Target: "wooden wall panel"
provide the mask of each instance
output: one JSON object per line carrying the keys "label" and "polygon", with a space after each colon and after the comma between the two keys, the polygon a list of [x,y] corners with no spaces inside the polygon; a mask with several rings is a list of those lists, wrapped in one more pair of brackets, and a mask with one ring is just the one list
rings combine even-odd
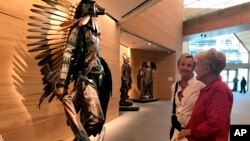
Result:
{"label": "wooden wall panel", "polygon": [[[34,59],[35,53],[29,53],[27,45],[29,41],[25,38],[29,33],[27,32],[29,19],[28,16],[32,14],[30,11],[32,4],[41,4],[41,0],[28,0],[22,1],[2,0],[0,3],[0,20],[1,18],[0,27],[0,76],[1,80],[0,83],[0,134],[5,141],[14,141],[18,140],[25,141],[39,141],[72,140],[73,135],[68,125],[66,125],[66,121],[62,104],[59,100],[55,100],[50,104],[45,100],[40,110],[37,108],[38,100],[43,92],[42,77],[40,74],[40,69],[37,65],[37,61]],[[108,109],[107,122],[115,118],[119,115],[118,104],[118,96],[119,88],[116,84],[120,84],[119,76],[119,28],[115,22],[106,16],[101,16],[98,20],[100,28],[102,33],[101,38],[101,53],[103,57],[107,61],[113,76],[113,92]]]}
{"label": "wooden wall panel", "polygon": [[[176,69],[175,64],[176,53],[174,53],[168,54],[164,52],[150,51],[136,50],[131,50],[131,66],[133,71],[132,72],[132,82],[133,80],[132,88],[129,94],[131,98],[138,98],[139,94],[139,91],[137,85],[137,73],[142,62],[147,61],[153,61],[157,66],[157,70],[153,72],[153,94],[155,98],[166,99],[170,99],[171,97],[171,86],[174,82],[175,78],[175,73]],[[169,80],[169,78],[173,78],[173,80]]]}
{"label": "wooden wall panel", "polygon": [[183,0],[173,0],[175,1],[169,0],[163,0],[130,19],[124,23],[123,22],[122,27],[129,31],[141,36],[145,38],[145,39],[149,39],[165,47],[176,51],[181,50],[182,42],[182,38],[183,16]]}
{"label": "wooden wall panel", "polygon": [[101,56],[107,61],[112,73],[113,88],[112,95],[109,106],[107,116],[107,121],[109,121],[113,119],[119,115],[119,100],[116,98],[119,97],[120,72],[119,69],[119,54],[120,50],[119,45],[119,37],[120,31],[119,27],[112,19],[107,16],[100,16],[98,19],[101,32],[101,44],[100,42],[101,50]]}

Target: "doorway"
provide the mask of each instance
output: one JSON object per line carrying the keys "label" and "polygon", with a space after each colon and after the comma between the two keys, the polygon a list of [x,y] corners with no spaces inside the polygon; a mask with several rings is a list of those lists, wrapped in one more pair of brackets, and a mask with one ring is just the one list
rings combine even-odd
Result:
{"label": "doorway", "polygon": [[[233,89],[233,80],[236,75],[237,77],[238,71],[237,70],[233,70],[229,69],[231,70],[224,70],[221,72],[222,80],[226,83],[227,83],[230,89]],[[238,78],[239,80],[239,77]]]}
{"label": "doorway", "polygon": [[[240,69],[228,69],[224,70],[221,72],[222,80],[226,83],[227,83],[230,89],[233,89],[233,80],[236,75],[238,79],[239,80],[238,83],[237,91],[240,91],[240,82],[242,78],[242,77],[246,77],[245,78],[247,81],[248,83],[248,69],[242,68],[238,68]],[[248,87],[249,86],[246,86],[246,90]]]}

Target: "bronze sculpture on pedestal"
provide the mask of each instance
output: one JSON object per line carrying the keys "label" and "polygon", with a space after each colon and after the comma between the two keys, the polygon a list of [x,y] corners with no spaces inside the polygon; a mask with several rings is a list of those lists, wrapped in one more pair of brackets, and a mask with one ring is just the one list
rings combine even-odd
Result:
{"label": "bronze sculpture on pedestal", "polygon": [[120,93],[121,91],[119,105],[122,106],[131,106],[133,103],[127,99],[129,98],[128,93],[131,88],[132,82],[131,72],[132,70],[129,64],[129,59],[127,55],[125,54],[124,53],[122,57],[123,59],[123,63],[121,73],[121,84]]}
{"label": "bronze sculpture on pedestal", "polygon": [[[89,136],[95,136],[101,132],[104,124],[107,110],[107,108],[112,89],[112,84],[111,73],[105,60],[101,58],[99,51],[99,37],[100,33],[96,21],[97,16],[105,14],[105,9],[101,7],[93,0],[82,0],[74,6],[73,4],[66,0],[42,0],[49,6],[33,5],[36,9],[30,9],[35,13],[41,16],[29,16],[33,22],[28,24],[32,27],[29,31],[34,34],[26,38],[39,41],[35,41],[27,45],[33,47],[33,48],[28,51],[32,52],[43,51],[35,57],[40,60],[38,65],[42,66],[41,71],[43,76],[44,92],[39,101],[39,107],[45,98],[50,96],[49,103],[56,96],[63,104],[65,110],[65,114],[67,118],[67,123],[71,128],[75,136],[75,141],[90,141]],[[74,84],[71,92],[67,92],[70,84]]]}
{"label": "bronze sculpture on pedestal", "polygon": [[152,71],[155,70],[156,70],[156,66],[154,62],[148,61],[142,63],[138,72],[137,79],[137,85],[140,93],[140,97],[138,98],[143,99],[149,99],[153,98],[153,80]]}

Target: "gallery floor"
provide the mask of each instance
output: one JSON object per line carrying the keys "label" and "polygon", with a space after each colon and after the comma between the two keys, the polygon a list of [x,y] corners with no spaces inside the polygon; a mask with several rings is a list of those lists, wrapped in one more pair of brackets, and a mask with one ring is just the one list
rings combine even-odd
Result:
{"label": "gallery floor", "polygon": [[[160,101],[149,103],[133,103],[141,108],[139,111],[127,112],[121,112],[119,117],[111,121],[105,125],[105,134],[104,141],[168,141],[169,135],[168,137],[169,130],[171,107],[171,102],[168,100],[158,100]],[[234,93],[234,102],[232,114],[231,119],[231,124],[250,124],[250,116],[249,112],[250,102],[250,93],[244,94],[238,93]]]}

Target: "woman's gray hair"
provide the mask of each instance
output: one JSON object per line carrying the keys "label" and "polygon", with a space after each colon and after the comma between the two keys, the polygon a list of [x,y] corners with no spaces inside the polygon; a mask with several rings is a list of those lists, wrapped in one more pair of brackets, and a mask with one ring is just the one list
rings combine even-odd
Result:
{"label": "woman's gray hair", "polygon": [[199,59],[197,60],[202,60],[206,62],[207,62],[211,69],[211,73],[214,74],[219,75],[224,68],[225,68],[226,64],[226,55],[222,52],[218,51],[214,48],[212,48],[206,51],[201,52],[195,55],[195,58]]}

